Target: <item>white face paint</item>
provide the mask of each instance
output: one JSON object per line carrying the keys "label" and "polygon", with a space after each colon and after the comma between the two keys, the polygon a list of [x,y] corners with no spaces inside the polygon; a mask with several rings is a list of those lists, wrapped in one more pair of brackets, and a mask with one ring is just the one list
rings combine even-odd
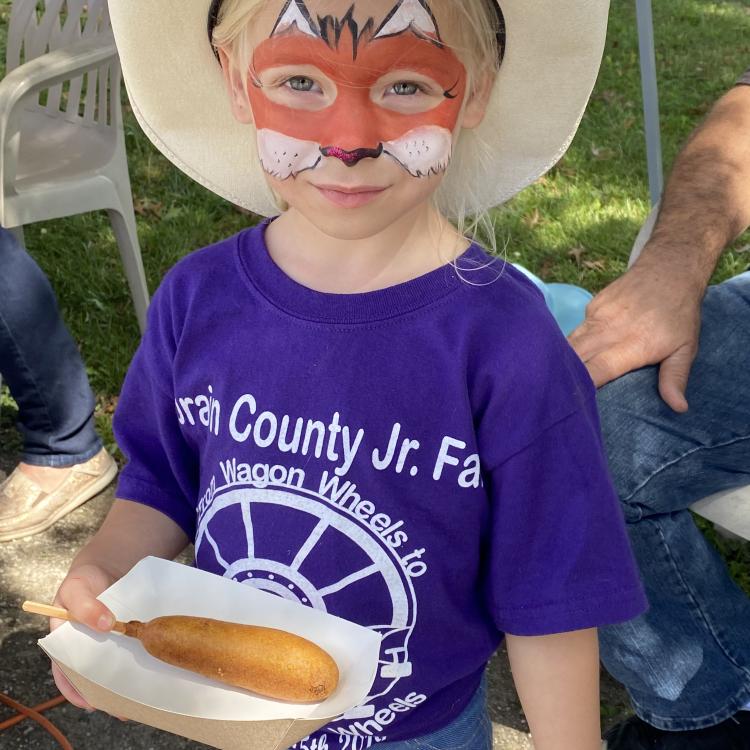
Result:
{"label": "white face paint", "polygon": [[297,30],[303,34],[317,38],[319,34],[313,26],[311,19],[306,10],[304,12],[295,0],[291,0],[287,6],[286,10],[280,16],[271,35],[282,34],[289,31],[296,26]]}
{"label": "white face paint", "polygon": [[434,20],[420,0],[403,0],[395,11],[380,28],[374,37],[376,39],[399,34],[411,30],[418,35],[423,35],[429,38],[440,38]]}
{"label": "white face paint", "polygon": [[452,153],[452,135],[448,129],[437,126],[425,126],[411,130],[399,139],[383,144],[384,152],[397,161],[414,177],[425,177],[445,171],[449,165]]}
{"label": "white face paint", "polygon": [[[445,171],[450,163],[452,151],[452,137],[449,130],[436,126],[425,126],[410,131],[400,138],[383,144],[383,152],[395,160],[414,177],[425,177]],[[323,159],[320,144],[287,136],[272,130],[264,129],[258,131],[258,148],[260,160],[264,170],[273,177],[284,180],[316,167]]]}
{"label": "white face paint", "polygon": [[261,164],[264,170],[270,175],[282,180],[297,176],[301,172],[314,168],[323,158],[319,144],[294,138],[269,129],[262,129],[257,132],[258,151]]}

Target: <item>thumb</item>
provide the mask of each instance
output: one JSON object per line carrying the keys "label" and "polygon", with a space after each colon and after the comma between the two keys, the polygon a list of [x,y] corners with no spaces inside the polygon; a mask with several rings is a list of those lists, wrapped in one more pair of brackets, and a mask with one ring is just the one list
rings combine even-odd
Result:
{"label": "thumb", "polygon": [[58,593],[59,603],[66,607],[74,620],[96,630],[108,632],[114,626],[116,619],[110,610],[96,598],[96,593],[91,584],[86,578],[73,575],[66,580]]}
{"label": "thumb", "polygon": [[686,412],[689,407],[685,395],[690,373],[695,356],[695,350],[691,347],[686,345],[678,349],[661,363],[659,374],[659,391],[662,398],[675,412],[682,413]]}

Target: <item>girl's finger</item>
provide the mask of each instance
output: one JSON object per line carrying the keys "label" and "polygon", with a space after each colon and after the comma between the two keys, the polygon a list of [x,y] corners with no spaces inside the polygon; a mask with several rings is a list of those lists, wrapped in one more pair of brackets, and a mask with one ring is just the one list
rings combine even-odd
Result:
{"label": "girl's finger", "polygon": [[77,707],[90,711],[96,710],[83,697],[70,682],[60,668],[53,662],[52,665],[52,671],[55,682],[62,695],[72,704]]}

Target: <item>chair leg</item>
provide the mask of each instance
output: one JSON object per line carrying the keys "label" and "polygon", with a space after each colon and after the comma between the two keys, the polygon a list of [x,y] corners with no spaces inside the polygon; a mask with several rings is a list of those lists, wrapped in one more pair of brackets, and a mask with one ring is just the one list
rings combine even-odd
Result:
{"label": "chair leg", "polygon": [[108,213],[115,237],[120,251],[125,273],[130,289],[141,333],[145,331],[146,319],[146,313],[149,303],[149,295],[144,272],[134,216],[128,212],[129,206],[125,206],[120,209],[109,209]]}
{"label": "chair leg", "polygon": [[14,237],[21,247],[25,248],[24,226],[23,225],[7,229]]}

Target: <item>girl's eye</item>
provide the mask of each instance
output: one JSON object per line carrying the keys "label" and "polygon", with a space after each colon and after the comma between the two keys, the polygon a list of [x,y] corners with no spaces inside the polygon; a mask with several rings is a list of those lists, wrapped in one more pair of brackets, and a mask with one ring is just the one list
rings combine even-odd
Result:
{"label": "girl's eye", "polygon": [[286,83],[292,90],[302,92],[311,92],[316,89],[316,85],[312,78],[301,76],[296,76],[289,79]]}
{"label": "girl's eye", "polygon": [[401,96],[413,96],[420,92],[421,88],[417,84],[409,82],[398,82],[391,89],[394,94]]}

